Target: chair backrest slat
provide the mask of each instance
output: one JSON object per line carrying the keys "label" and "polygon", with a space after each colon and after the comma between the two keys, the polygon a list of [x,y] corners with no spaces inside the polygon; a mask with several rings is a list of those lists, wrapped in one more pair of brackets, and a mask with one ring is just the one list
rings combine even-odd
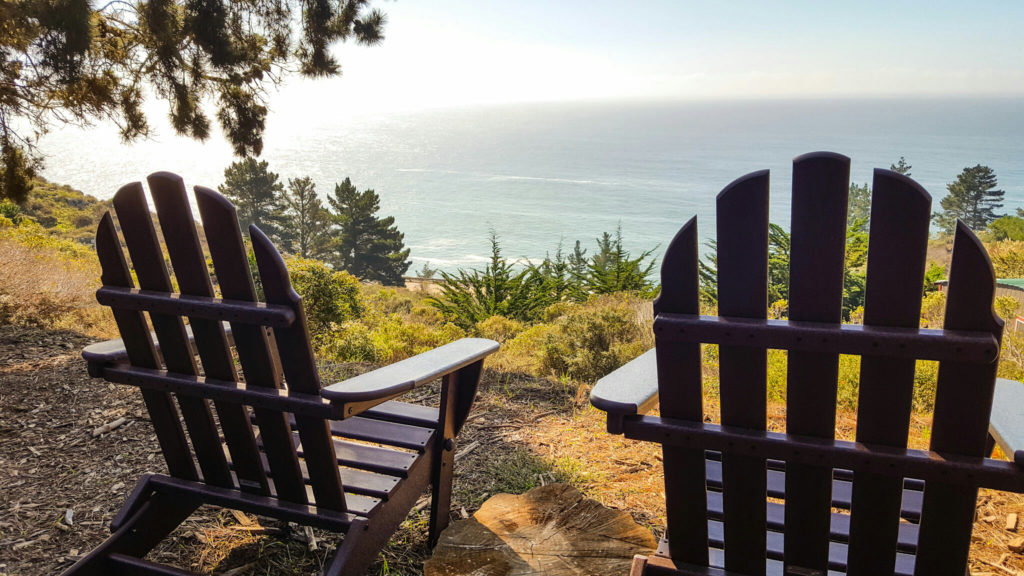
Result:
{"label": "chair backrest slat", "polygon": [[[218,283],[223,297],[227,299],[256,302],[256,292],[234,206],[215,191],[196,186],[195,193]],[[287,501],[304,504],[308,502],[307,495],[287,416],[283,411],[264,408],[254,408],[253,412],[271,473],[276,496]],[[266,328],[247,324],[231,323],[233,339],[247,386],[280,389],[282,384],[280,364]]]}
{"label": "chair backrest slat", "polygon": [[[915,328],[919,326],[929,227],[931,216],[931,197],[924,189],[907,177],[885,170],[876,170],[874,174],[865,296],[864,325]],[[895,567],[903,482],[902,478],[864,472],[855,474],[852,494],[848,571],[850,576],[883,574]],[[861,359],[856,438],[860,442],[903,448],[907,447],[916,359],[863,355]]]}
{"label": "chair backrest slat", "polygon": [[[142,389],[142,396],[148,411],[170,474],[179,478],[195,480],[198,476],[179,417],[178,410],[169,394],[149,389]],[[103,217],[99,225],[96,238],[96,249],[102,272],[101,280],[103,285],[130,288],[134,285],[112,217],[108,212]],[[160,361],[151,339],[149,330],[142,312],[114,308],[112,312],[121,335],[131,365],[153,369],[160,369]]]}
{"label": "chair backrest slat", "polygon": [[[985,455],[986,438],[993,399],[997,363],[979,365],[946,361],[940,363],[938,377],[930,449],[937,452],[978,457]],[[928,481],[925,488],[915,574],[951,574],[967,565],[978,488]],[[1001,336],[1003,322],[993,311],[992,306],[995,290],[995,275],[988,256],[980,242],[961,221],[957,223],[952,261],[950,266],[944,327],[948,330],[970,330],[989,331]]]}
{"label": "chair backrest slat", "polygon": [[[160,171],[147,178],[180,293],[188,295],[214,297],[214,292],[194,221],[183,180],[176,175]],[[268,480],[260,460],[252,425],[246,408],[239,403],[213,402],[230,453],[234,471],[241,487],[263,494],[269,494]],[[226,336],[221,321],[190,317],[189,321],[205,376],[230,383],[238,379]]]}
{"label": "chair backrest slat", "polygon": [[[769,171],[761,171],[743,177],[726,187],[717,197],[717,257],[719,314],[724,316],[763,319],[767,317],[768,236],[769,224]],[[753,575],[764,570],[766,558],[766,464],[764,458],[723,453],[722,460],[725,560],[726,570]],[[766,428],[767,351],[762,347],[720,345],[719,349],[721,424],[761,430]]]}
{"label": "chair backrest slat", "polygon": [[[850,160],[844,156],[830,153],[814,153],[795,158],[793,165],[789,305],[790,320],[840,323],[842,317],[842,295]],[[786,465],[785,565],[810,570],[827,571],[829,551],[829,536],[832,471],[830,467]],[[791,351],[788,355],[786,425],[787,433],[830,438],[834,438],[838,368],[838,354]]]}
{"label": "chair backrest slat", "polygon": [[[136,182],[121,188],[114,196],[113,203],[141,288],[163,292],[172,292],[172,286],[141,183]],[[179,397],[178,402],[185,420],[195,453],[206,482],[219,486],[230,487],[234,484],[221,445],[217,429],[207,402],[203,399]],[[160,344],[166,367],[170,372],[193,375],[197,374],[197,367],[182,318],[178,316],[150,313],[150,318]]]}
{"label": "chair backrest slat", "polygon": [[[667,527],[671,556],[678,562],[708,565],[708,528],[706,519],[707,501],[704,450],[663,445],[663,458],[665,482]],[[658,339],[656,349],[660,406],[662,416],[697,422],[703,421],[703,405],[700,344],[676,342]],[[696,218],[687,222],[669,245],[662,264],[661,277],[662,290],[654,305],[655,313],[699,314],[697,271],[698,263]]]}
{"label": "chair backrest slat", "polygon": [[[274,327],[274,334],[289,391],[319,396],[320,383],[301,299],[291,286],[287,269],[283,260],[269,239],[256,226],[250,226],[250,235],[267,303],[291,306],[295,312],[296,321],[288,327]],[[309,475],[317,506],[333,510],[345,510],[345,499],[328,420],[296,414],[296,422]]]}

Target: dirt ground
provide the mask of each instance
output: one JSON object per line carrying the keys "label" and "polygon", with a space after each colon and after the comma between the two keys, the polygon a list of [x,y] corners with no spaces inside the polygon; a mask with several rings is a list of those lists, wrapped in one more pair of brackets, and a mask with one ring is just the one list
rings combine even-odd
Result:
{"label": "dirt ground", "polygon": [[[65,568],[108,535],[107,525],[142,473],[166,471],[138,390],[89,379],[78,353],[87,340],[75,333],[0,326],[0,576],[53,574]],[[550,481],[568,482],[605,505],[628,511],[640,523],[660,535],[665,518],[659,448],[605,434],[601,414],[586,406],[587,390],[561,382],[512,374],[487,372],[477,406],[460,439],[452,512],[454,519],[472,514],[489,496],[502,492],[520,493]],[[329,534],[317,531],[311,544],[301,529],[230,511],[204,507],[152,552],[149,558],[197,572],[230,576],[315,574],[338,541]],[[985,490],[980,497],[972,548],[972,574],[1024,576],[1024,555],[1011,552],[1007,546],[1019,533],[1005,529],[1008,514],[1024,515],[1024,498]],[[426,510],[414,510],[374,565],[371,574],[419,574],[426,556]],[[328,366],[331,377],[366,370],[367,366]],[[417,391],[412,400],[430,404],[437,390],[430,387]],[[124,422],[114,430],[93,436],[94,429],[123,418]],[[842,417],[837,428],[840,435],[852,434],[852,421]],[[914,422],[914,434],[924,443],[927,421]]]}

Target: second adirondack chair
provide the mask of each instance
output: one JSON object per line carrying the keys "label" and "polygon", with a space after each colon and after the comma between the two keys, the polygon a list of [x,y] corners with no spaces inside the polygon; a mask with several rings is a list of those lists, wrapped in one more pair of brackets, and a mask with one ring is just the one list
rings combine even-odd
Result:
{"label": "second adirondack chair", "polygon": [[[929,194],[910,178],[882,169],[874,173],[863,326],[841,324],[850,160],[836,153],[815,153],[796,158],[793,168],[788,320],[767,320],[769,172],[755,172],[728,185],[717,197],[717,265],[718,317],[700,316],[698,305],[698,239],[695,218],[684,225],[671,243],[661,266],[661,296],[654,302],[656,348],[598,382],[591,396],[592,404],[608,413],[608,432],[663,445],[667,532],[656,555],[634,561],[634,574],[736,575],[789,574],[797,576],[824,575],[831,570],[858,576],[898,575],[965,576],[978,487],[1024,492],[1024,470],[1015,463],[988,459],[988,430],[1003,323],[993,312],[995,277],[981,242],[962,222],[956,229],[943,330],[918,329],[932,204]],[[940,361],[929,451],[907,449],[916,360]],[[861,356],[855,442],[836,440],[837,373],[840,353]],[[766,432],[767,348],[788,350],[785,433]],[[704,423],[701,343],[719,345],[721,425]],[[660,417],[644,415],[659,406]]]}
{"label": "second adirondack chair", "polygon": [[[65,572],[70,575],[143,574],[183,575],[188,573],[143,559],[144,555],[202,504],[217,505],[346,534],[341,545],[322,570],[325,575],[362,575],[421,495],[431,487],[429,539],[432,543],[448,522],[456,438],[473,404],[485,357],[497,350],[497,342],[481,339],[464,339],[346,381],[321,388],[301,300],[292,288],[284,260],[256,226],[249,229],[266,303],[258,301],[234,207],[216,192],[197,186],[195,195],[219,289],[214,289],[182,179],[170,173],[156,173],[147,178],[178,288],[172,283],[141,183],[124,186],[112,200],[140,287],[135,288],[111,214],[101,220],[95,242],[103,274],[97,300],[111,308],[123,339],[89,346],[83,351],[91,376],[140,388],[170,473],[143,476],[111,525],[112,536]],[[397,402],[392,399],[441,377],[440,409]]]}

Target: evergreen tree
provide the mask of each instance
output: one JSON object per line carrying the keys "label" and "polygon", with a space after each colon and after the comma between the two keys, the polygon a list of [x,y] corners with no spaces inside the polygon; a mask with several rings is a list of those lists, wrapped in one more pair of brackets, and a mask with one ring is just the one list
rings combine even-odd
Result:
{"label": "evergreen tree", "polygon": [[330,236],[331,217],[316,194],[315,185],[309,176],[288,180],[288,189],[284,196],[285,215],[283,230],[283,235],[292,252],[303,258],[322,259],[327,252]]}
{"label": "evergreen tree", "polygon": [[377,281],[387,285],[404,285],[403,276],[411,264],[408,260],[410,250],[404,247],[404,236],[394,224],[394,217],[377,218],[376,214],[379,209],[379,197],[371,188],[360,193],[347,177],[342,183],[336,185],[334,192],[328,199],[333,216],[335,240],[331,252],[330,261],[336,268],[345,270],[364,280]]}
{"label": "evergreen tree", "polygon": [[532,267],[541,280],[543,290],[552,303],[567,299],[577,300],[582,298],[578,280],[573,275],[570,260],[563,252],[562,244],[560,241],[553,257],[548,253],[540,265]]}
{"label": "evergreen tree", "polygon": [[995,173],[987,166],[978,165],[964,169],[958,176],[956,181],[947,185],[948,194],[941,201],[942,212],[934,213],[933,219],[945,233],[952,234],[955,229],[957,219],[961,220],[973,230],[982,231],[992,222],[1001,216],[995,212],[1001,207],[1005,191],[996,189],[997,181]]}
{"label": "evergreen tree", "polygon": [[429,262],[425,261],[421,269],[416,273],[418,277],[426,279],[431,279],[438,273],[438,269],[430,267]]}
{"label": "evergreen tree", "polygon": [[588,291],[593,294],[608,294],[625,291],[644,292],[652,290],[652,284],[648,279],[655,265],[655,261],[645,262],[654,250],[647,250],[635,258],[631,258],[629,253],[623,248],[621,229],[621,224],[617,229],[614,237],[606,231],[597,241],[597,251],[588,263],[585,278]]}
{"label": "evergreen tree", "polygon": [[905,176],[911,176],[911,172],[912,166],[906,163],[906,159],[901,155],[897,163],[890,166],[890,170],[898,173]]}
{"label": "evergreen tree", "polygon": [[244,234],[248,234],[248,226],[253,223],[272,239],[283,240],[282,227],[285,221],[283,202],[283,187],[277,174],[269,171],[267,162],[247,158],[233,163],[224,171],[225,182],[217,189],[235,205],[240,226]]}
{"label": "evergreen tree", "polygon": [[781,226],[771,223],[769,227],[768,282],[768,300],[770,304],[780,301],[788,301],[788,292],[790,261],[791,237]]}
{"label": "evergreen tree", "polygon": [[852,226],[857,223],[866,230],[868,221],[870,217],[871,201],[871,196],[872,192],[870,186],[866,183],[859,185],[851,182],[849,190],[848,205],[848,215],[847,220],[848,226]]}
{"label": "evergreen tree", "polygon": [[378,44],[383,38],[384,14],[370,7],[368,0],[293,2],[282,0],[151,0],[96,2],[85,0],[21,0],[0,3],[3,32],[0,36],[0,136],[0,195],[21,203],[30,191],[30,178],[41,161],[33,135],[46,132],[49,126],[109,119],[119,127],[124,140],[135,139],[149,134],[144,103],[151,96],[168,101],[172,127],[177,133],[202,140],[211,136],[211,105],[222,131],[238,155],[260,155],[267,112],[267,88],[279,84],[292,69],[308,77],[339,75],[340,69],[330,50],[333,43],[350,39],[366,45]]}

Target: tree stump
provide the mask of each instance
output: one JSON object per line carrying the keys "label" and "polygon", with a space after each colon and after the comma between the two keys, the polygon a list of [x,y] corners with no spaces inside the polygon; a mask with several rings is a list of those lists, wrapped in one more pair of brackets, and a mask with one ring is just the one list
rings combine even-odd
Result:
{"label": "tree stump", "polygon": [[607,508],[593,500],[584,498],[576,489],[564,484],[552,484],[532,489],[524,495],[499,494],[492,497],[469,519],[455,522],[443,532],[431,558],[424,565],[424,576],[566,576],[628,574],[634,554],[651,554],[658,543],[650,531],[636,524],[627,513]]}

